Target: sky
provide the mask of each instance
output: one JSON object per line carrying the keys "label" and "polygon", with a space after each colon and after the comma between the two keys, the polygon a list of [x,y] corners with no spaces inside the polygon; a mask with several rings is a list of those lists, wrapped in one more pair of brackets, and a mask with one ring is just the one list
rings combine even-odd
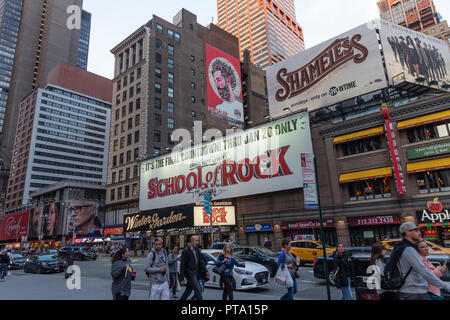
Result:
{"label": "sky", "polygon": [[[84,0],[83,9],[92,13],[90,47],[88,65],[88,70],[111,79],[113,77],[114,59],[110,51],[114,47],[140,27],[150,20],[154,14],[169,21],[183,8],[187,9],[197,15],[198,22],[205,26],[212,22],[217,23],[217,0],[164,0],[164,5],[156,5],[161,2],[154,0]],[[360,25],[370,20],[378,17],[377,0],[295,0],[297,20],[304,29],[305,44],[307,49]],[[434,0],[436,8],[443,18],[450,20],[450,0]]]}

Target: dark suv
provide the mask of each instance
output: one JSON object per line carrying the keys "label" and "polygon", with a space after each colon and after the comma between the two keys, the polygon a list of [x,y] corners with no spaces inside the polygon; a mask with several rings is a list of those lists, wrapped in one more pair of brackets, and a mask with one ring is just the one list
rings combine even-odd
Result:
{"label": "dark suv", "polygon": [[68,247],[61,248],[58,252],[58,256],[61,258],[68,259],[70,255],[71,251],[73,251],[74,259],[76,261],[81,261],[94,260],[98,259],[96,254],[85,247],[80,247],[70,246]]}

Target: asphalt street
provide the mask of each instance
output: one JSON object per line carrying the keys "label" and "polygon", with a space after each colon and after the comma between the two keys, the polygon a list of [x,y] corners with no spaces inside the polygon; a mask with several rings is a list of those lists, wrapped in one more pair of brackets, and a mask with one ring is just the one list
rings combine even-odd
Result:
{"label": "asphalt street", "polygon": [[[110,271],[111,263],[109,257],[101,257],[97,261],[75,262],[81,268],[81,289],[68,290],[64,273],[48,274],[27,274],[20,270],[12,271],[11,275],[0,281],[0,300],[112,300]],[[300,268],[300,279],[297,279],[298,292],[295,296],[296,300],[327,300],[326,281],[314,278],[311,265]],[[278,300],[287,290],[273,282],[267,287],[243,291],[234,291],[234,300]],[[145,259],[141,257],[130,257],[137,272],[136,281],[132,282],[132,289],[131,300],[146,300],[148,297],[149,283],[143,270]],[[205,288],[204,299],[209,300],[222,300],[222,290],[214,288]],[[340,291],[334,287],[331,287],[332,300],[338,300],[341,296]],[[181,287],[182,291],[178,293],[178,297],[185,289]]]}

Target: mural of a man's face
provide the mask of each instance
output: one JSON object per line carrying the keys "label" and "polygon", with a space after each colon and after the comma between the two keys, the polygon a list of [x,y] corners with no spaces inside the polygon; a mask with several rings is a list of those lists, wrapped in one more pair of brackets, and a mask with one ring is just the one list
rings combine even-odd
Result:
{"label": "mural of a man's face", "polygon": [[226,82],[224,76],[223,76],[221,71],[217,71],[215,72],[214,73],[214,80],[217,88],[220,89],[224,89],[226,85]]}
{"label": "mural of a man's face", "polygon": [[72,218],[73,222],[76,227],[82,230],[86,234],[90,225],[94,225],[96,213],[96,206],[88,204],[80,203],[71,203]]}

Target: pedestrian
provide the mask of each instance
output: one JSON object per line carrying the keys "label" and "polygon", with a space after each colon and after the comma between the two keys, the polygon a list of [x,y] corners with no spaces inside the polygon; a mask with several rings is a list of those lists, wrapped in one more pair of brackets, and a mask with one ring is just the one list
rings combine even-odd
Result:
{"label": "pedestrian", "polygon": [[[378,242],[373,244],[371,254],[371,265],[377,266],[378,270],[377,271],[380,276],[378,279],[381,279],[381,277],[384,273],[384,270],[386,262],[385,256],[387,252],[385,246]],[[378,283],[377,292],[380,296],[380,300],[398,300],[396,292],[391,290],[385,290],[381,289],[381,283]]]}
{"label": "pedestrian", "polygon": [[287,267],[290,275],[291,275],[293,282],[293,287],[287,288],[288,292],[279,299],[281,300],[294,300],[294,296],[297,292],[297,283],[295,275],[296,269],[296,261],[290,252],[291,248],[291,241],[286,239],[282,239],[281,246],[282,244],[282,250],[279,257],[278,262],[278,266],[282,271]]}
{"label": "pedestrian", "polygon": [[[422,259],[424,264],[436,277],[441,278],[445,272],[447,267],[443,265],[439,267],[435,267],[427,258],[429,254],[429,248],[427,243],[424,239],[418,242],[418,251]],[[427,290],[431,300],[443,300],[444,298],[441,290],[437,287],[429,283]]]}
{"label": "pedestrian", "polygon": [[135,272],[129,259],[129,252],[128,248],[124,247],[117,251],[112,258],[111,276],[113,280],[112,284],[112,288],[113,300],[128,300],[131,294],[131,282],[133,277],[133,273]]}
{"label": "pedestrian", "polygon": [[180,266],[180,276],[182,280],[180,281],[180,285],[184,286],[184,279],[186,278],[187,282],[185,291],[179,300],[186,300],[193,290],[195,293],[196,300],[203,300],[202,293],[197,281],[197,276],[200,271],[205,272],[206,277],[209,278],[209,273],[207,270],[205,265],[200,257],[200,252],[198,248],[199,237],[195,235],[191,236],[189,244],[185,247],[182,253],[181,261]]}
{"label": "pedestrian", "polygon": [[163,246],[163,240],[158,236],[154,241],[153,247],[147,257],[144,269],[147,274],[148,272],[150,283],[149,300],[170,300],[169,286],[170,282],[169,277],[169,270],[168,257],[166,252]]}
{"label": "pedestrian", "polygon": [[134,256],[137,257],[138,253],[137,255],[138,247],[137,249],[137,244],[135,244],[134,247]]}
{"label": "pedestrian", "polygon": [[181,259],[178,255],[178,247],[174,242],[171,246],[171,250],[169,254],[168,255],[169,275],[170,281],[170,288],[172,291],[172,298],[175,299],[177,298],[177,285],[178,281],[177,266],[177,262]]}
{"label": "pedestrian", "polygon": [[353,300],[351,288],[352,265],[351,264],[350,257],[345,251],[344,243],[338,244],[336,252],[334,254],[334,274],[335,284],[337,288],[341,289],[343,295],[341,300]]}
{"label": "pedestrian", "polygon": [[[197,276],[197,281],[201,290],[202,294],[203,294],[205,287],[205,282],[209,281],[209,280],[206,276],[205,272],[202,270],[200,270]],[[201,249],[199,246],[200,257],[204,265],[208,264],[207,263],[206,259],[204,257],[201,253]],[[190,300],[195,300],[195,293],[194,293],[191,298]]]}
{"label": "pedestrian", "polygon": [[233,283],[234,281],[233,276],[233,272],[234,266],[245,268],[245,263],[237,261],[233,256],[233,249],[231,244],[226,244],[223,249],[223,253],[217,258],[217,266],[219,267],[223,264],[225,265],[225,269],[221,277],[220,281],[223,285],[224,289],[222,297],[222,300],[227,300],[227,296],[231,300],[233,300]]}
{"label": "pedestrian", "polygon": [[7,253],[9,260],[9,264],[14,264],[14,257],[11,251],[11,249],[9,249],[8,248]]}
{"label": "pedestrian", "polygon": [[402,277],[404,282],[399,291],[399,300],[430,300],[430,296],[428,294],[428,286],[430,284],[440,289],[444,288],[445,290],[450,291],[450,284],[442,281],[425,266],[422,259],[417,250],[417,244],[421,239],[421,233],[420,228],[411,222],[405,222],[400,227],[400,233],[404,239],[396,245],[391,256],[399,256],[398,261],[398,268]]}
{"label": "pedestrian", "polygon": [[5,250],[0,255],[0,269],[1,279],[4,279],[5,276],[7,276],[8,270],[8,266],[10,262],[9,258]]}

